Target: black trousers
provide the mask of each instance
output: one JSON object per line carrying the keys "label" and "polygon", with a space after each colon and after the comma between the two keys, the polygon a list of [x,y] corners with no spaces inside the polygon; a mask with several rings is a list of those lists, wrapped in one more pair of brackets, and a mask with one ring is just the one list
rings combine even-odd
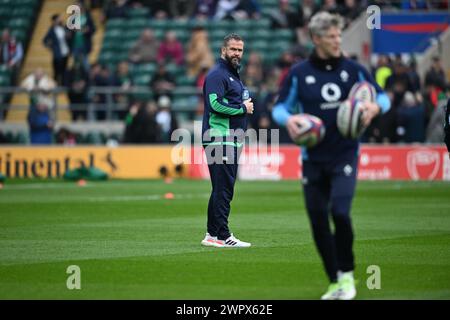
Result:
{"label": "black trousers", "polygon": [[212,191],[210,197],[208,205],[207,228],[208,233],[212,236],[216,236],[221,240],[226,240],[231,234],[228,225],[228,220],[230,213],[230,204],[233,198],[235,181],[237,177],[239,156],[242,149],[231,145],[220,145],[216,146],[204,146],[209,170],[212,187]]}
{"label": "black trousers", "polygon": [[64,78],[66,70],[68,60],[68,56],[64,57],[58,58],[53,58],[53,62],[52,60],[53,66],[54,78],[58,85],[60,86],[64,85]]}
{"label": "black trousers", "polygon": [[[305,201],[308,214],[315,243],[320,255],[330,282],[337,282],[337,270],[345,272],[354,270],[353,238],[354,238],[350,214],[351,205],[356,185],[358,158],[350,159],[337,160],[330,163],[321,163],[306,161],[303,162],[303,184]],[[336,230],[332,233],[330,226],[330,213]]]}

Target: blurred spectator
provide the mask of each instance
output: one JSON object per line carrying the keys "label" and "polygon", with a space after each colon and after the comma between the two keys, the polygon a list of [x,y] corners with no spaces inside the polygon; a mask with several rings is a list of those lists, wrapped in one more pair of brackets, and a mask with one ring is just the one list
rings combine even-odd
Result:
{"label": "blurred spectator", "polygon": [[240,0],[218,0],[217,5],[216,12],[214,16],[215,21],[216,20],[221,20],[226,18],[232,15],[233,11],[236,9],[239,4]]}
{"label": "blurred spectator", "polygon": [[333,14],[339,13],[339,8],[336,2],[336,0],[324,0],[320,9],[322,11],[326,11]]}
{"label": "blurred spectator", "polygon": [[384,89],[386,85],[386,81],[392,74],[392,70],[390,66],[390,64],[389,57],[385,55],[380,55],[378,58],[377,66],[375,70],[375,79],[377,83],[380,87]]}
{"label": "blurred spectator", "polygon": [[278,83],[279,87],[280,86],[289,72],[289,71],[291,67],[294,63],[295,62],[293,54],[289,51],[285,51],[282,55],[278,61],[276,66],[280,71]]}
{"label": "blurred spectator", "polygon": [[445,72],[443,66],[442,68],[441,59],[438,57],[433,57],[432,62],[431,68],[428,70],[425,76],[425,86],[432,87],[433,87],[439,90],[438,94],[441,90],[445,90],[447,81],[446,78]]}
{"label": "blurred spectator", "polygon": [[52,60],[53,70],[53,76],[56,81],[61,86],[64,82],[64,77],[66,70],[67,63],[69,56],[70,51],[69,50],[68,40],[70,35],[68,31],[65,27],[61,18],[59,14],[54,14],[51,18],[52,24],[43,40],[44,45],[52,51],[53,56]]}
{"label": "blurred spectator", "polygon": [[38,68],[31,74],[26,77],[21,83],[21,87],[29,91],[30,95],[30,103],[32,106],[36,105],[38,100],[42,105],[44,100],[48,108],[53,108],[54,103],[53,95],[49,92],[57,87],[55,81],[46,74],[45,73],[42,68]]}
{"label": "blurred spectator", "polygon": [[179,19],[186,20],[191,18],[194,14],[196,4],[196,0],[168,0],[169,12],[171,17],[175,19]]}
{"label": "blurred spectator", "polygon": [[127,16],[128,4],[128,0],[111,0],[113,1],[108,1],[105,9],[104,10],[104,15],[106,19],[122,18],[126,18]]}
{"label": "blurred spectator", "polygon": [[56,135],[55,140],[56,138],[56,143],[59,144],[68,145],[66,146],[76,145],[76,138],[75,134],[68,129],[64,127],[62,127],[57,131]]}
{"label": "blurred spectator", "polygon": [[160,141],[160,129],[155,118],[157,108],[154,102],[149,102],[144,106],[142,102],[135,102],[130,108],[125,120],[126,126],[124,136],[124,143],[134,143],[138,144],[147,143],[156,143]]}
{"label": "blurred spectator", "polygon": [[204,112],[203,88],[204,83],[208,72],[210,67],[205,65],[203,65],[200,70],[199,73],[196,78],[195,83],[196,88],[198,93],[197,98],[198,96],[196,112],[196,116],[202,117]]}
{"label": "blurred spectator", "polygon": [[284,28],[293,30],[300,27],[300,22],[299,15],[290,5],[289,0],[279,0],[278,5],[278,9],[270,11],[269,15],[272,22],[272,28]]}
{"label": "blurred spectator", "polygon": [[425,94],[426,116],[428,121],[438,104],[438,100],[439,94],[445,90],[447,83],[445,72],[442,66],[441,61],[439,57],[433,57],[431,68],[426,72],[424,84],[425,88]]}
{"label": "blurred spectator", "polygon": [[447,97],[450,97],[450,85],[448,85],[447,90],[447,96],[444,92],[440,94],[437,107],[433,110],[428,123],[426,131],[426,143],[443,143],[445,135],[444,128],[442,124],[445,123],[445,114],[447,102]]}
{"label": "blurred spectator", "polygon": [[425,138],[424,113],[424,109],[422,105],[418,104],[414,94],[408,91],[404,94],[404,98],[397,111],[397,126],[396,131],[397,135],[396,142],[403,142],[407,143],[418,142],[423,142]]}
{"label": "blurred spectator", "polygon": [[240,0],[238,6],[237,6],[232,14],[232,16],[234,20],[246,19],[257,19],[261,18],[261,9],[258,0]]}
{"label": "blurred spectator", "polygon": [[264,77],[264,73],[262,59],[258,52],[251,52],[247,61],[243,78],[243,82],[244,82],[246,86],[251,87],[257,88],[258,92],[262,85]]}
{"label": "blurred spectator", "polygon": [[398,107],[403,100],[405,92],[408,91],[416,93],[413,86],[412,82],[407,72],[407,68],[401,61],[396,61],[394,64],[393,70],[393,74],[386,79],[386,84],[385,89],[393,93],[393,97],[392,106],[394,108]]}
{"label": "blurred spectator", "polygon": [[[123,61],[118,64],[117,71],[114,78],[114,85],[119,87],[126,92],[130,90],[133,85],[133,80],[129,68],[128,62]],[[130,101],[130,95],[126,93],[122,93],[124,94],[119,94],[115,95],[115,101],[120,104],[127,106]],[[126,114],[126,110],[118,110],[116,113],[119,119],[123,119]]]}
{"label": "blurred spectator", "polygon": [[169,16],[169,12],[168,1],[166,0],[147,0],[145,1],[140,1],[143,5],[148,7],[150,8],[150,12],[153,17],[157,19],[167,19]]}
{"label": "blurred spectator", "polygon": [[[421,92],[421,82],[420,77],[417,71],[417,63],[415,59],[412,59],[409,64],[408,68],[407,69],[407,73],[410,79],[412,85],[413,91],[418,93]],[[418,102],[422,104],[422,100],[419,99]]]}
{"label": "blurred spectator", "polygon": [[10,34],[9,29],[4,29],[2,33],[0,48],[0,54],[1,52],[0,58],[1,64],[5,65],[12,71],[13,77],[13,84],[15,80],[15,76],[19,69],[23,58],[23,48],[22,43],[17,41],[15,36]]}
{"label": "blurred spectator", "polygon": [[299,44],[305,47],[312,48],[313,46],[312,42],[309,35],[308,22],[313,15],[320,9],[316,4],[316,0],[304,0],[299,2],[298,11],[298,22],[299,28],[297,28],[297,40]]}
{"label": "blurred spectator", "polygon": [[426,10],[430,8],[429,1],[423,0],[402,0],[401,4],[401,8],[404,10]]}
{"label": "blurred spectator", "polygon": [[68,90],[68,95],[71,105],[72,121],[78,120],[82,119],[83,120],[87,118],[86,110],[88,101],[87,91],[89,82],[89,75],[87,71],[86,71],[80,58],[78,56],[74,61],[73,65],[68,72],[66,78]]}
{"label": "blurred spectator", "polygon": [[196,77],[200,71],[202,67],[206,67],[209,69],[214,63],[214,57],[212,53],[209,45],[208,34],[206,30],[202,28],[197,28],[192,31],[191,38],[187,46],[186,60],[187,66],[187,71],[188,75],[192,77]]}
{"label": "blurred spectator", "polygon": [[156,115],[156,120],[161,130],[161,142],[166,143],[171,143],[171,138],[172,132],[178,128],[177,120],[175,114],[171,109],[171,99],[167,96],[160,96],[158,100],[158,111]]}
{"label": "blurred spectator", "polygon": [[129,55],[129,60],[133,63],[149,63],[156,62],[158,49],[159,45],[158,41],[155,37],[152,29],[146,28],[142,32],[140,37],[134,45],[130,50]]}
{"label": "blurred spectator", "polygon": [[46,100],[37,99],[36,102],[30,105],[30,110],[27,118],[29,126],[30,136],[30,140],[31,144],[52,144],[52,135],[54,123],[50,117],[49,106]]}
{"label": "blurred spectator", "polygon": [[353,0],[345,0],[343,5],[338,9],[338,13],[342,16],[344,17],[345,23],[345,27],[346,27],[355,19],[362,13],[363,9],[360,5],[359,1]]}
{"label": "blurred spectator", "polygon": [[183,49],[183,45],[181,43],[177,38],[176,33],[173,31],[166,32],[164,41],[160,45],[158,50],[158,54],[157,58],[158,62],[163,62],[167,63],[173,61],[178,65],[182,65],[184,57]]}
{"label": "blurred spectator", "polygon": [[76,29],[72,30],[71,41],[71,48],[73,56],[79,56],[84,60],[82,60],[86,69],[89,69],[88,57],[92,49],[92,38],[96,30],[95,25],[91,16],[89,12],[82,3],[77,3],[80,7],[80,22],[81,26],[80,31]]}
{"label": "blurred spectator", "polygon": [[[106,67],[97,64],[91,68],[90,77],[90,85],[93,87],[106,87],[115,85],[114,79],[111,75],[110,70]],[[97,108],[94,115],[96,120],[106,120],[106,111],[108,107],[108,102],[114,102],[112,101],[107,101],[107,94],[103,93],[95,93],[92,98],[92,102],[96,104]]]}
{"label": "blurred spectator", "polygon": [[[279,86],[279,81],[281,70],[277,68],[275,68],[269,71],[261,90],[259,103],[255,105],[254,119],[252,119],[252,127],[258,130],[261,129],[278,130],[279,143],[291,143],[291,140],[287,132],[286,128],[277,125],[271,116],[272,110],[278,96]],[[271,133],[268,131],[267,137],[268,141],[271,141]]]}
{"label": "blurred spectator", "polygon": [[211,19],[215,16],[217,7],[217,0],[197,0],[196,2],[196,6],[194,14],[197,20],[198,19]]}
{"label": "blurred spectator", "polygon": [[166,95],[170,97],[172,96],[172,92],[175,87],[176,83],[174,77],[168,72],[164,63],[159,63],[157,70],[151,79],[150,86],[153,92],[153,96],[155,101],[157,101],[161,95]]}

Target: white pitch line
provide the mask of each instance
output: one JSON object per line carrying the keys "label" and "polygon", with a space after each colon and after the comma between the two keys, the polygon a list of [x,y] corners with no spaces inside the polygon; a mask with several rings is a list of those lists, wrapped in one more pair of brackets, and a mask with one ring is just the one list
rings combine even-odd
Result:
{"label": "white pitch line", "polygon": [[[165,195],[142,195],[140,196],[122,196],[100,197],[93,197],[85,199],[92,202],[101,202],[118,201],[116,202],[137,201],[141,200],[144,201],[150,201],[165,200]],[[191,199],[202,198],[207,198],[211,195],[207,194],[174,194],[174,198],[169,200]]]}

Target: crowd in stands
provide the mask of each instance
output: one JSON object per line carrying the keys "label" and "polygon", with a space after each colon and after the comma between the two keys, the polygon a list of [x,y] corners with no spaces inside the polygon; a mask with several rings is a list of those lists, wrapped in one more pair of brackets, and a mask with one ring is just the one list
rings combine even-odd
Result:
{"label": "crowd in stands", "polygon": [[[76,135],[65,129],[55,133],[51,113],[53,101],[47,92],[57,87],[65,87],[70,101],[72,120],[114,120],[123,121],[126,128],[121,143],[153,143],[170,142],[170,133],[179,126],[178,115],[173,109],[174,91],[180,85],[172,72],[173,68],[183,68],[186,78],[191,79],[190,85],[198,88],[191,101],[196,107],[189,119],[200,119],[203,109],[201,90],[206,74],[220,54],[212,49],[209,32],[200,24],[189,30],[189,38],[185,41],[180,40],[174,30],[166,30],[163,36],[157,35],[150,25],[143,28],[138,38],[129,49],[127,57],[113,66],[100,62],[90,63],[88,58],[92,50],[92,40],[97,28],[90,13],[90,8],[102,8],[103,14],[102,23],[107,24],[115,19],[132,19],[131,13],[138,9],[147,8],[144,18],[150,21],[235,21],[269,19],[271,30],[295,30],[294,37],[290,46],[274,62],[265,60],[265,52],[259,51],[250,46],[246,48],[246,60],[242,75],[243,81],[250,89],[255,105],[255,111],[250,120],[250,127],[257,129],[278,129],[271,117],[271,111],[280,85],[293,64],[307,57],[312,46],[307,29],[308,20],[317,12],[323,10],[342,15],[347,26],[361,14],[368,5],[375,4],[383,8],[395,6],[399,10],[434,9],[446,9],[447,1],[368,1],[346,0],[278,0],[276,7],[265,8],[262,0],[93,0],[76,2],[81,8],[81,29],[69,30],[62,19],[62,15],[55,14],[51,18],[52,24],[42,42],[52,54],[53,75],[47,75],[40,69],[30,75],[18,85],[32,92],[28,119],[31,135],[30,143],[77,143]],[[435,132],[433,124],[440,120],[442,102],[450,93],[449,83],[438,56],[423,80],[417,75],[414,58],[406,63],[399,57],[381,55],[372,71],[376,80],[389,94],[393,103],[392,109],[372,124],[365,134],[364,140],[370,142],[439,142],[439,132]],[[18,72],[24,56],[23,44],[19,43],[6,28],[2,33],[0,48],[1,64]],[[148,66],[155,68],[145,75],[150,77],[145,89],[151,92],[151,97],[142,99],[132,91],[141,85],[133,74],[133,70],[139,70],[142,74]],[[102,91],[89,91],[93,87],[116,87],[112,94]],[[281,130],[280,142],[291,142],[285,130]],[[118,107],[108,114],[107,105],[112,103]],[[88,104],[96,106],[90,114]]]}

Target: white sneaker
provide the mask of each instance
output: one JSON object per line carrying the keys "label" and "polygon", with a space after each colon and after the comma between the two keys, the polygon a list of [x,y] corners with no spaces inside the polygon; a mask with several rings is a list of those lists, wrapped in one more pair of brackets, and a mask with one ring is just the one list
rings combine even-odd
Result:
{"label": "white sneaker", "polygon": [[251,245],[251,243],[245,242],[235,238],[233,234],[231,234],[231,236],[225,240],[217,240],[215,244],[216,247],[250,247]]}
{"label": "white sneaker", "polygon": [[206,233],[205,237],[201,242],[202,245],[205,246],[215,246],[215,242],[217,241],[217,237],[214,237],[212,236],[208,233]]}
{"label": "white sneaker", "polygon": [[356,294],[355,281],[353,276],[353,272],[349,271],[351,272],[343,272],[338,274],[338,282],[340,289],[339,301],[340,300],[351,300],[355,298]]}
{"label": "white sneaker", "polygon": [[339,300],[340,298],[341,291],[340,288],[339,283],[331,283],[328,288],[326,293],[325,294],[321,296],[321,300]]}

